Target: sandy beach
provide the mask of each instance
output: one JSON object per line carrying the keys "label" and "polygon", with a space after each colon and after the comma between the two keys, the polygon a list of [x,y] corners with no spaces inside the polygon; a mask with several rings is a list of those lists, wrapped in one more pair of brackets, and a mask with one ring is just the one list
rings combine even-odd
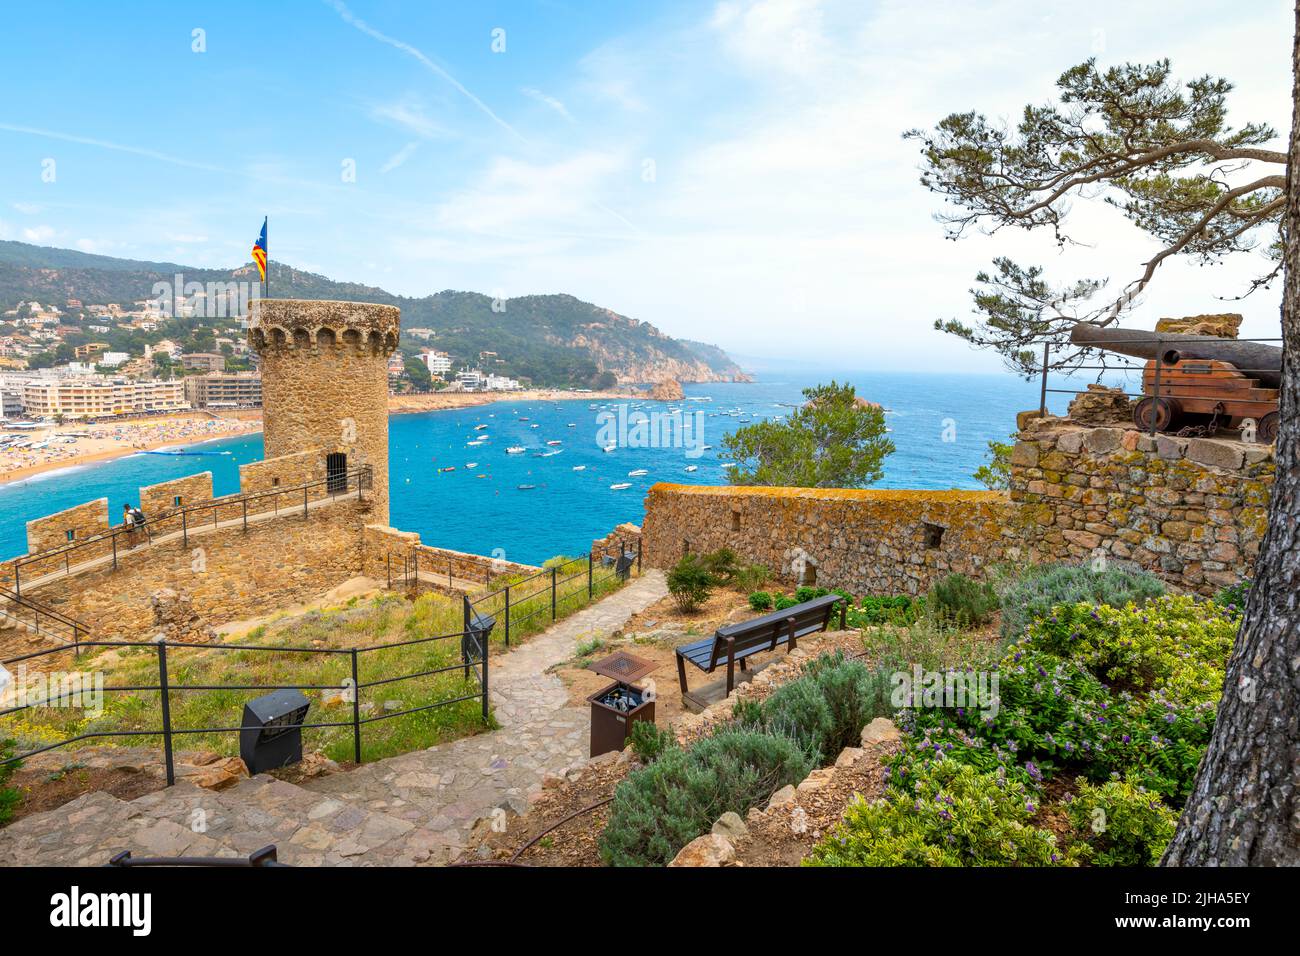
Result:
{"label": "sandy beach", "polygon": [[212,417],[204,413],[175,413],[155,418],[57,425],[22,432],[22,440],[37,443],[49,443],[40,448],[0,448],[0,483],[22,479],[50,470],[104,461],[138,452],[176,445],[185,445],[261,431],[260,415],[252,418],[246,416]]}
{"label": "sandy beach", "polygon": [[[219,417],[202,412],[173,413],[156,417],[58,425],[21,432],[22,440],[35,443],[49,442],[42,448],[0,448],[0,484],[27,478],[46,471],[105,461],[139,452],[255,433],[261,431],[261,410],[223,412]],[[645,398],[645,393],[632,390],[612,390],[583,393],[553,389],[533,389],[524,391],[479,393],[451,392],[389,396],[389,410],[392,415],[479,406],[504,401],[549,401],[572,400],[600,401]],[[12,434],[16,432],[0,430],[0,434]]]}

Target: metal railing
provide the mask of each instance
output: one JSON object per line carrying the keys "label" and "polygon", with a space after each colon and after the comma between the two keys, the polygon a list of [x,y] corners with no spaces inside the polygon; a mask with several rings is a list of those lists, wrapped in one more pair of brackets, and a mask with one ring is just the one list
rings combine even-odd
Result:
{"label": "metal railing", "polygon": [[[1,760],[1,766],[84,741],[101,738],[161,737],[168,785],[175,783],[174,737],[196,734],[240,733],[246,728],[234,726],[177,727],[171,713],[172,694],[193,692],[208,693],[285,690],[342,692],[351,706],[351,719],[340,721],[321,721],[296,725],[299,730],[351,727],[355,762],[362,763],[362,729],[365,725],[481,698],[482,720],[489,721],[488,680],[488,631],[468,628],[464,631],[354,648],[327,648],[238,644],[212,644],[160,641],[149,642],[81,641],[79,648],[120,648],[153,649],[157,660],[158,683],[103,686],[102,693],[159,693],[161,726],[155,729],[104,730],[90,731]],[[268,654],[339,655],[350,658],[350,677],[341,685],[258,683],[236,684],[189,684],[172,682],[169,670],[169,650],[192,649],[208,652],[247,652]],[[478,683],[477,691],[422,705],[362,718],[361,694],[364,690],[460,670],[468,680],[472,675]],[[361,681],[361,657],[455,638],[461,638],[461,662],[368,681]],[[79,686],[0,709],[0,717],[60,704],[83,693]],[[44,658],[70,649],[60,646],[16,656],[0,662],[6,666]]]}
{"label": "metal railing", "polygon": [[[512,627],[517,633],[540,616],[549,613],[551,622],[556,620],[564,603],[575,598],[583,598],[585,604],[593,600],[597,589],[612,580],[626,580],[634,568],[639,575],[642,563],[641,542],[638,538],[632,551],[623,541],[593,549],[584,557],[571,559],[510,583],[499,589],[472,599],[465,598],[466,629],[475,617],[501,621],[504,643],[509,647]],[[586,588],[574,588],[563,594],[559,592],[562,586],[585,578]],[[531,609],[521,614],[517,609],[531,602],[535,602]],[[534,600],[549,595],[549,602]]]}
{"label": "metal railing", "polygon": [[49,635],[73,645],[75,654],[79,657],[81,641],[90,633],[86,624],[60,612],[53,608],[32,600],[0,585],[0,600],[8,603],[0,604],[0,614],[17,625],[26,627],[37,635]]}
{"label": "metal railing", "polygon": [[[21,596],[23,568],[38,564],[40,570],[36,577],[43,578],[61,571],[69,575],[74,568],[73,555],[81,552],[90,556],[78,560],[110,559],[113,569],[117,568],[120,553],[129,553],[139,547],[151,544],[155,533],[180,533],[183,546],[187,546],[190,532],[211,528],[219,528],[225,511],[225,522],[240,521],[246,531],[250,517],[298,510],[300,497],[303,518],[308,518],[311,500],[337,499],[355,493],[360,500],[373,483],[373,470],[367,465],[339,475],[333,475],[300,485],[232,495],[184,505],[149,516],[144,524],[135,526],[117,525],[106,531],[60,546],[20,557],[10,562],[13,574],[12,593]],[[292,501],[282,508],[280,502],[288,497]],[[313,496],[312,489],[323,489],[323,493]],[[267,501],[269,506],[249,508]],[[210,511],[211,519],[204,517]]]}
{"label": "metal railing", "polygon": [[[1127,377],[1136,374],[1141,391],[1133,392],[1123,387],[1116,394],[1130,399],[1173,399],[1192,402],[1221,402],[1223,392],[1200,384],[1169,380],[1174,368],[1166,359],[1168,353],[1181,347],[1202,342],[1215,344],[1234,343],[1280,344],[1283,340],[1277,337],[1232,339],[1213,336],[1170,338],[1154,332],[1150,337],[1104,338],[1069,344],[1072,351],[1106,351],[1110,359],[1100,364],[1071,364],[1062,374],[1069,375],[1075,372],[1097,372],[1099,385],[1102,373],[1120,373]],[[1042,358],[1038,373],[1040,381],[1040,415],[1048,415],[1048,395],[1078,396],[1088,391],[1087,386],[1076,389],[1051,387],[1053,341],[1044,341],[1042,345]],[[1153,345],[1154,357],[1145,359],[1110,350],[1107,346],[1132,346]],[[1250,368],[1228,363],[1248,379],[1263,374],[1278,375],[1278,368]],[[1143,422],[1134,422],[1152,435],[1161,430],[1158,415],[1153,413]],[[1191,430],[1214,432],[1221,411],[1198,413],[1210,416],[1209,426],[1193,426]],[[1187,363],[1206,363],[1206,371],[1211,360],[1188,356],[1181,360]],[[1267,399],[1241,399],[1251,404],[1267,404]],[[1151,380],[1150,390],[1145,386],[1149,369]],[[1270,386],[1259,386],[1261,390],[1277,391]]]}

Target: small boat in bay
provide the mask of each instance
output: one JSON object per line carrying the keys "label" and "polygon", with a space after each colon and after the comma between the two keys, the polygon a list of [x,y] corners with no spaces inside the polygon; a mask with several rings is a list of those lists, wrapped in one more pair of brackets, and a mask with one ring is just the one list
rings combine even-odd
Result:
{"label": "small boat in bay", "polygon": [[511,455],[524,453],[527,450],[522,446],[511,446],[506,449],[507,454],[511,454]]}
{"label": "small boat in bay", "polygon": [[648,469],[636,469],[628,472],[628,477],[639,477],[644,476],[648,474]]}
{"label": "small boat in bay", "polygon": [[469,470],[477,467],[478,463],[476,462],[470,462],[465,465],[465,469]]}
{"label": "small boat in bay", "polygon": [[631,483],[627,482],[623,482],[621,483],[617,483],[610,485],[610,490],[623,490],[631,487]]}
{"label": "small boat in bay", "polygon": [[582,471],[586,469],[587,465],[579,465],[577,466],[573,466],[573,471]]}
{"label": "small boat in bay", "polygon": [[534,484],[521,484],[517,486],[518,490],[532,490],[538,487]]}
{"label": "small boat in bay", "polygon": [[686,466],[685,471],[689,473],[693,472],[698,470],[698,466],[694,465]]}

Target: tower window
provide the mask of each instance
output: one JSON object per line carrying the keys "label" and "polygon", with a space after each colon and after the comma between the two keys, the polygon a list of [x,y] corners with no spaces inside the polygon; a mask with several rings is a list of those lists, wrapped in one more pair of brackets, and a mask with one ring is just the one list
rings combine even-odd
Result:
{"label": "tower window", "polygon": [[180,507],[182,504],[182,496],[176,495],[173,500],[174,507]]}
{"label": "tower window", "polygon": [[733,510],[731,513],[731,527],[732,531],[741,531],[741,512]]}
{"label": "tower window", "polygon": [[67,529],[65,533],[65,540],[68,542],[72,542],[75,538],[75,529]]}

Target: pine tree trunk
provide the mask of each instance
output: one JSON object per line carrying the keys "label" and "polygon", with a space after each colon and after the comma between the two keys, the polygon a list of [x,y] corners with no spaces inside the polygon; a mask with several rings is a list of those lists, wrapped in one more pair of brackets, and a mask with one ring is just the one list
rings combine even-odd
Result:
{"label": "pine tree trunk", "polygon": [[1289,152],[1282,322],[1285,351],[1282,370],[1281,423],[1275,447],[1277,467],[1267,527],[1244,617],[1228,668],[1214,733],[1163,864],[1169,866],[1237,865],[1300,865],[1300,460],[1300,408],[1300,204],[1295,172],[1300,166],[1300,6],[1297,0],[1297,30],[1293,54],[1294,83],[1293,123]]}

